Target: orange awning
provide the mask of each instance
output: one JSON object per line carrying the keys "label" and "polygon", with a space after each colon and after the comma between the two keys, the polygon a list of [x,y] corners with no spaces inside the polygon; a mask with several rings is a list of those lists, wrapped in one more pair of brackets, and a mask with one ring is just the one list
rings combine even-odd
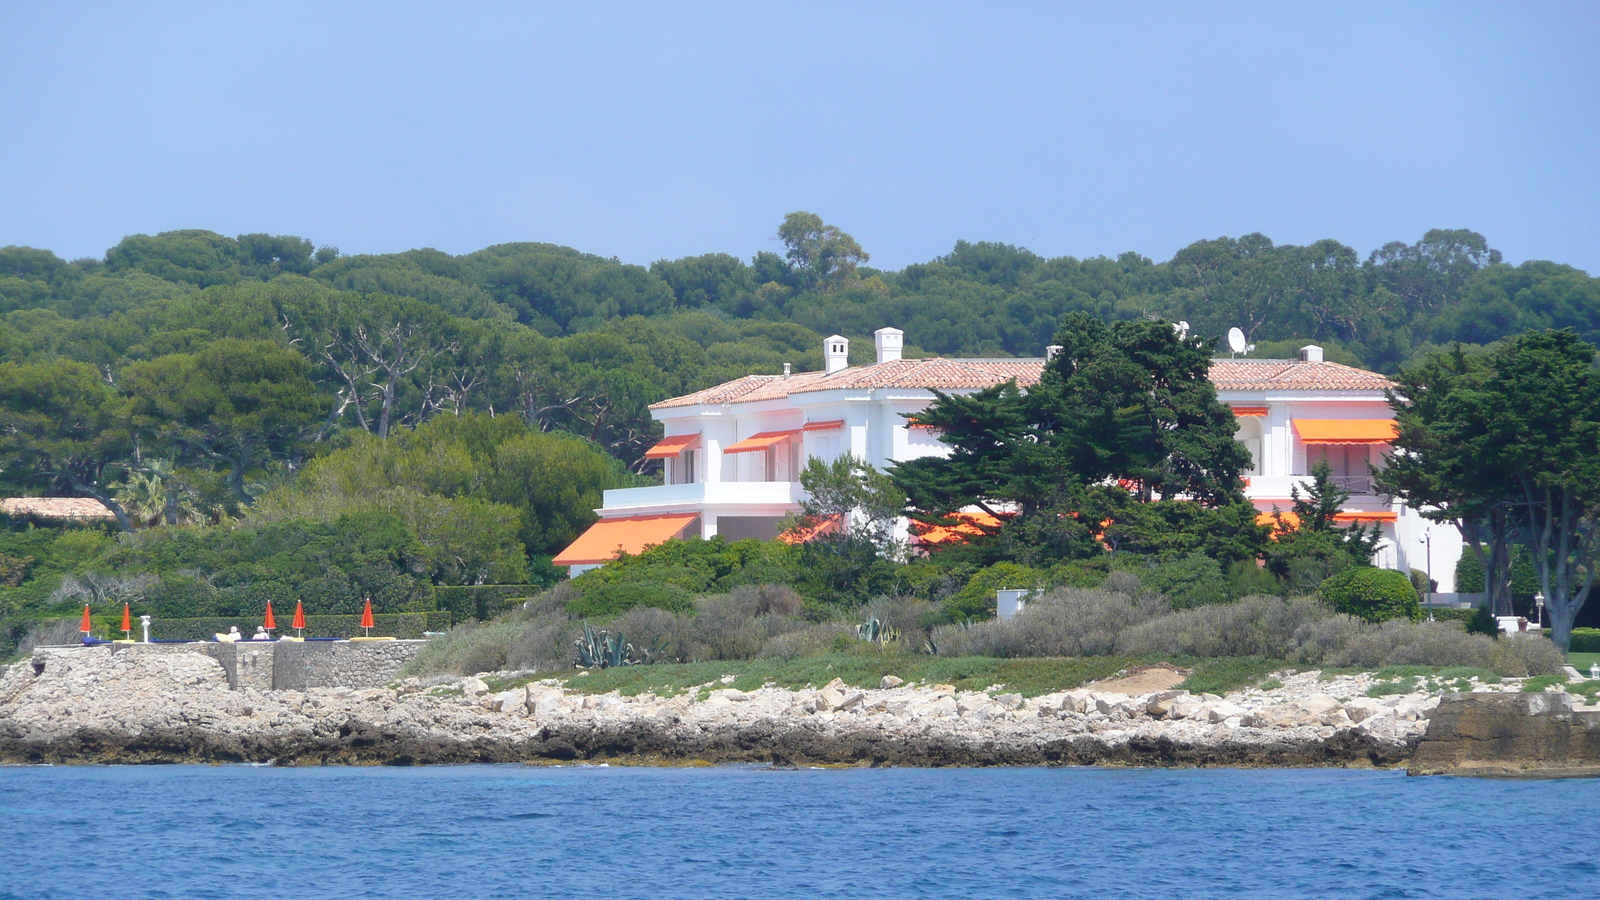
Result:
{"label": "orange awning", "polygon": [[1268,415],[1268,407],[1262,406],[1236,406],[1231,408],[1233,413],[1236,417],[1264,417]]}
{"label": "orange awning", "polygon": [[723,454],[760,451],[765,450],[781,442],[801,433],[801,429],[757,433],[722,450]]}
{"label": "orange awning", "polygon": [[1342,511],[1334,516],[1336,521],[1369,522],[1398,521],[1398,514],[1393,511]]}
{"label": "orange awning", "polygon": [[841,429],[844,427],[844,419],[810,422],[803,426],[803,431],[817,431]]}
{"label": "orange awning", "polygon": [[699,434],[667,436],[644,453],[644,457],[648,459],[663,459],[675,457],[687,450],[697,446],[700,438]]}
{"label": "orange awning", "polygon": [[[1396,521],[1399,515],[1395,512],[1379,510],[1369,511],[1355,510],[1336,513],[1333,519],[1337,522],[1373,522]],[[1290,511],[1283,511],[1278,513],[1285,525],[1292,529],[1299,526],[1299,515]],[[1276,526],[1276,521],[1272,512],[1259,512],[1255,522],[1260,525]]]}
{"label": "orange awning", "polygon": [[956,519],[957,523],[950,525],[927,525],[914,522],[912,526],[917,541],[925,545],[936,545],[954,542],[964,542],[970,538],[988,535],[1003,524],[1001,520],[989,514],[980,511],[955,513],[951,518]]}
{"label": "orange awning", "polygon": [[643,516],[603,519],[593,525],[551,561],[556,566],[600,564],[617,558],[620,553],[636,554],[679,536],[682,531],[697,518],[696,514]]}
{"label": "orange awning", "polygon": [[1397,432],[1393,419],[1295,419],[1294,426],[1304,444],[1380,444],[1393,442]]}
{"label": "orange awning", "polygon": [[813,525],[807,526],[799,526],[778,535],[777,540],[787,544],[803,544],[820,535],[839,533],[841,529],[844,514],[835,514],[823,517]]}

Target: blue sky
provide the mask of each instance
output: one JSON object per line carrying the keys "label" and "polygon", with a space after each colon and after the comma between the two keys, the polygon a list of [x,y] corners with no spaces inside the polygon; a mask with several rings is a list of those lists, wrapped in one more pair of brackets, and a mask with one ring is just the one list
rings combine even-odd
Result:
{"label": "blue sky", "polygon": [[0,243],[48,247],[68,257],[98,255],[126,234],[184,228],[297,234],[356,253],[429,246],[458,253],[505,241],[549,241],[636,263],[718,250],[743,256],[778,247],[772,235],[785,212],[807,208],[852,233],[885,269],[934,258],[959,239],[1013,242],[1049,256],[1139,252],[1160,260],[1194,239],[1259,231],[1284,244],[1334,237],[1365,253],[1389,239],[1415,240],[1433,226],[1478,229],[1511,260],[1548,257],[1600,273],[1600,4],[1313,4],[761,5],[221,4],[160,6],[11,3],[0,9]]}

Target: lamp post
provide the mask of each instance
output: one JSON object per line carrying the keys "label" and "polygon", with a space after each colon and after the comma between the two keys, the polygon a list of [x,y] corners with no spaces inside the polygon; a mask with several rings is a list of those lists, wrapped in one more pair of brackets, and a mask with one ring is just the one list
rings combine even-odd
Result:
{"label": "lamp post", "polygon": [[1535,595],[1536,619],[1536,626],[1541,629],[1543,628],[1542,621],[1542,612],[1545,606],[1545,598],[1541,591]]}
{"label": "lamp post", "polygon": [[143,632],[143,642],[148,643],[150,642],[149,630],[152,616],[148,615],[142,615],[139,617]]}

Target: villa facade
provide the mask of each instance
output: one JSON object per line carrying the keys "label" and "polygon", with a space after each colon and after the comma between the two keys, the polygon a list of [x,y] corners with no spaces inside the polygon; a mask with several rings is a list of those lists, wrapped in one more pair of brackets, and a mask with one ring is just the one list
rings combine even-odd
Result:
{"label": "villa facade", "polygon": [[[967,394],[1014,379],[1024,389],[1038,382],[1046,358],[970,359],[902,359],[903,332],[888,327],[875,333],[876,362],[861,366],[848,365],[848,340],[836,335],[825,339],[823,371],[777,375],[752,375],[652,405],[652,416],[663,423],[666,436],[645,454],[664,463],[664,485],[605,491],[599,521],[554,560],[576,574],[626,553],[684,536],[775,539],[782,519],[798,510],[803,494],[798,475],[810,458],[831,461],[848,452],[882,469],[897,462],[950,452],[935,432],[907,419],[933,403],[934,393]],[[1209,371],[1220,401],[1232,407],[1240,425],[1237,436],[1255,461],[1246,478],[1246,495],[1263,515],[1290,508],[1291,488],[1308,483],[1313,465],[1326,459],[1338,483],[1352,493],[1340,519],[1380,526],[1383,539],[1372,562],[1386,568],[1430,570],[1441,591],[1451,592],[1462,541],[1454,528],[1429,522],[1403,504],[1375,494],[1368,465],[1380,465],[1395,428],[1385,394],[1391,383],[1379,374],[1325,361],[1320,347],[1306,346],[1295,360],[1216,359]]]}

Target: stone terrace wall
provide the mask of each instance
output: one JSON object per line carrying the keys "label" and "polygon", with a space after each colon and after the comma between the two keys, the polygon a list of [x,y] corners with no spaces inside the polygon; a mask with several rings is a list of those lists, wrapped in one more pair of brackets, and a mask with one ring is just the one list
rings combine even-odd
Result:
{"label": "stone terrace wall", "polygon": [[335,687],[362,688],[381,687],[397,678],[399,671],[427,642],[420,640],[396,641],[231,643],[200,642],[181,644],[115,644],[83,649],[92,652],[152,654],[195,653],[212,657],[224,668],[231,689],[251,688],[262,691]]}
{"label": "stone terrace wall", "polygon": [[383,686],[397,678],[401,668],[412,659],[426,642],[421,640],[388,641],[275,643],[272,683],[276,690],[305,690],[309,688],[336,687],[365,688]]}

